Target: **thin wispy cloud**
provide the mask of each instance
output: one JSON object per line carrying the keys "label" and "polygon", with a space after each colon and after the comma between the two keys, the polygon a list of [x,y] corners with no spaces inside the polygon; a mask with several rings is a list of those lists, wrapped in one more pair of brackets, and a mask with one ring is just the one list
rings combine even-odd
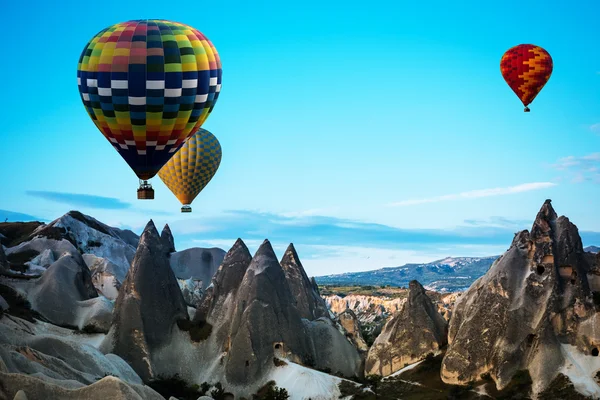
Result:
{"label": "thin wispy cloud", "polygon": [[440,202],[490,197],[520,193],[549,188],[557,185],[556,183],[548,182],[532,182],[509,187],[476,190],[459,193],[419,199],[406,200],[388,204],[388,206],[395,207],[400,207],[423,204]]}
{"label": "thin wispy cloud", "polygon": [[591,131],[597,134],[600,134],[600,123],[597,123],[592,125],[591,124],[590,129]]}
{"label": "thin wispy cloud", "polygon": [[578,157],[572,156],[564,157],[558,160],[553,166],[557,170],[563,171],[570,176],[571,182],[576,183],[589,182],[600,183],[600,152]]}
{"label": "thin wispy cloud", "polygon": [[76,207],[87,207],[99,209],[120,210],[131,208],[131,203],[124,202],[116,198],[106,197],[93,195],[72,193],[45,191],[27,191],[26,194],[43,199]]}

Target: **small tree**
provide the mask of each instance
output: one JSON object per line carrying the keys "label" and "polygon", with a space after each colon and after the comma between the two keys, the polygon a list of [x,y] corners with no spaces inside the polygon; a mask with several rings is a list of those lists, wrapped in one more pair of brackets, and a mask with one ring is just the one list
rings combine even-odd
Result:
{"label": "small tree", "polygon": [[216,400],[225,400],[225,391],[220,382],[219,382],[215,385],[215,389],[212,390],[210,394],[213,399]]}

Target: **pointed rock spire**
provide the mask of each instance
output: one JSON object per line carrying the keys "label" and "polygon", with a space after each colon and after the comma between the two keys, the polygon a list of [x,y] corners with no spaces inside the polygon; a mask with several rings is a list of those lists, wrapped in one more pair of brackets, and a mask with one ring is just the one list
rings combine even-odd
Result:
{"label": "pointed rock spire", "polygon": [[571,365],[571,361],[566,360],[562,351],[564,345],[576,346],[584,354],[589,354],[598,348],[598,339],[588,336],[597,324],[597,315],[589,282],[593,286],[598,280],[590,265],[592,261],[583,251],[577,228],[565,217],[558,218],[549,200],[545,201],[536,218],[530,234],[526,231],[518,234],[507,252],[498,259],[485,275],[473,283],[470,288],[461,295],[454,308],[449,329],[449,346],[442,362],[441,377],[444,382],[450,384],[463,384],[487,374],[494,380],[498,390],[504,389],[519,370],[528,370],[537,392],[542,392],[556,376],[556,372]]}
{"label": "pointed rock spire", "polygon": [[369,350],[365,366],[365,374],[375,374],[385,376],[392,374],[407,365],[423,359],[429,353],[435,353],[447,343],[447,324],[443,317],[438,313],[437,308],[426,294],[425,289],[418,281],[414,280],[409,283],[409,295],[406,303],[386,324],[382,332]]}
{"label": "pointed rock spire", "polygon": [[329,315],[325,301],[319,296],[318,287],[315,291],[314,285],[308,277],[303,267],[293,243],[288,246],[281,261],[281,267],[282,267],[296,303],[296,305],[302,317],[309,320],[313,320],[322,317],[328,317]]}
{"label": "pointed rock spire", "polygon": [[133,261],[116,300],[111,329],[101,348],[118,355],[127,361],[145,381],[155,376],[152,358],[152,352],[168,341],[173,327],[178,321],[189,319],[185,302],[176,278],[171,268],[159,235],[152,220],[150,220],[143,232]]}
{"label": "pointed rock spire", "polygon": [[168,224],[165,224],[165,225],[161,233],[161,240],[167,254],[168,254],[172,253],[176,251],[175,249],[174,238]]}
{"label": "pointed rock spire", "polygon": [[229,319],[226,312],[222,311],[223,304],[230,293],[236,292],[239,288],[246,272],[252,260],[252,256],[244,242],[239,237],[232,247],[226,254],[222,263],[212,279],[211,284],[207,289],[204,297],[194,317],[194,321],[206,321],[209,315],[214,317],[214,319]]}

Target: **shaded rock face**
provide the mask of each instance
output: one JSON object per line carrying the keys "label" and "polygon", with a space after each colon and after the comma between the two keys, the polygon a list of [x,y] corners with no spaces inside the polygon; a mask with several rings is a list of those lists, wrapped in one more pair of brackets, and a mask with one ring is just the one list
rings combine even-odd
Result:
{"label": "shaded rock face", "polygon": [[300,261],[293,244],[290,244],[285,252],[280,264],[284,272],[297,308],[302,318],[312,320],[324,317],[329,318],[329,314],[326,303],[320,296],[318,290],[318,285],[315,290],[316,282],[309,279]]}
{"label": "shaded rock face", "polygon": [[113,352],[126,360],[145,381],[155,376],[152,362],[152,352],[169,341],[172,330],[177,321],[189,319],[186,305],[176,278],[171,269],[155,225],[150,220],[143,233],[131,267],[117,297],[111,329],[101,347],[103,352]]}
{"label": "shaded rock face", "polygon": [[426,357],[428,353],[436,353],[447,343],[447,324],[445,320],[440,314],[420,283],[412,280],[409,284],[409,295],[401,310],[392,316],[385,325],[382,332],[377,338],[368,353],[365,366],[365,375],[374,374],[384,376],[390,375],[407,365],[418,361]]}
{"label": "shaded rock face", "polygon": [[223,261],[226,252],[217,248],[206,249],[202,248],[191,248],[179,252],[171,253],[170,258],[170,264],[174,273],[177,278],[186,280],[190,278],[198,281],[202,281],[203,285],[202,289],[205,290],[208,286],[219,267]]}
{"label": "shaded rock face", "polygon": [[174,238],[172,233],[168,224],[166,224],[163,229],[161,233],[161,241],[167,253],[168,254],[172,253],[176,251],[175,249]]}
{"label": "shaded rock face", "polygon": [[360,352],[367,352],[369,348],[362,335],[359,322],[357,317],[355,313],[350,309],[346,309],[345,311],[338,315],[338,319],[341,326],[346,331],[348,336],[351,341],[356,347]]}
{"label": "shaded rock face", "polygon": [[226,254],[220,266],[213,277],[210,285],[206,290],[205,294],[201,303],[198,308],[194,320],[203,322],[208,319],[210,323],[218,327],[216,332],[219,342],[224,342],[227,338],[229,334],[229,326],[233,318],[233,314],[235,306],[235,297],[248,268],[252,260],[252,257],[248,249],[241,239],[237,239],[233,246]]}
{"label": "shaded rock face", "polygon": [[38,312],[49,321],[57,325],[81,329],[85,328],[101,332],[107,332],[110,324],[113,306],[108,300],[99,297],[93,285],[90,272],[83,261],[79,253],[72,254],[66,253],[49,267],[46,271],[27,291],[27,296],[32,308]]}
{"label": "shaded rock face", "polygon": [[0,271],[7,270],[9,269],[8,261],[7,260],[3,245],[1,243],[0,245]]}
{"label": "shaded rock face", "polygon": [[584,252],[577,228],[565,217],[558,218],[548,199],[538,214],[530,232],[524,231],[516,234],[509,250],[495,262],[487,273],[479,279],[457,300],[449,329],[449,346],[443,361],[441,375],[444,382],[463,385],[488,373],[500,389],[504,388],[518,370],[528,370],[532,378],[534,392],[539,393],[552,381],[561,368],[583,376],[575,380],[596,388],[595,395],[600,395],[600,388],[592,379],[594,371],[581,370],[581,365],[571,368],[573,358],[590,356],[600,345],[600,322],[593,303],[588,276],[592,267]]}

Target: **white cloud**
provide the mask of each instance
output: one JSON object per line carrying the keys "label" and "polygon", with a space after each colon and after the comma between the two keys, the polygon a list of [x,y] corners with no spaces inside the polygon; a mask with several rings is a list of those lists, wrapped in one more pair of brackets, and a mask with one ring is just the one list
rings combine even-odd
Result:
{"label": "white cloud", "polygon": [[520,193],[548,188],[558,185],[556,183],[548,182],[532,182],[509,187],[485,189],[469,191],[456,194],[452,194],[434,197],[401,201],[389,204],[388,206],[397,207],[439,202],[455,200],[491,197],[503,195]]}
{"label": "white cloud", "polygon": [[591,131],[596,133],[599,134],[600,134],[600,123],[598,123],[591,125],[590,128]]}
{"label": "white cloud", "polygon": [[578,157],[570,156],[561,158],[552,166],[558,170],[571,172],[572,176],[571,181],[574,183],[579,183],[587,181],[592,181],[600,184],[600,152]]}

